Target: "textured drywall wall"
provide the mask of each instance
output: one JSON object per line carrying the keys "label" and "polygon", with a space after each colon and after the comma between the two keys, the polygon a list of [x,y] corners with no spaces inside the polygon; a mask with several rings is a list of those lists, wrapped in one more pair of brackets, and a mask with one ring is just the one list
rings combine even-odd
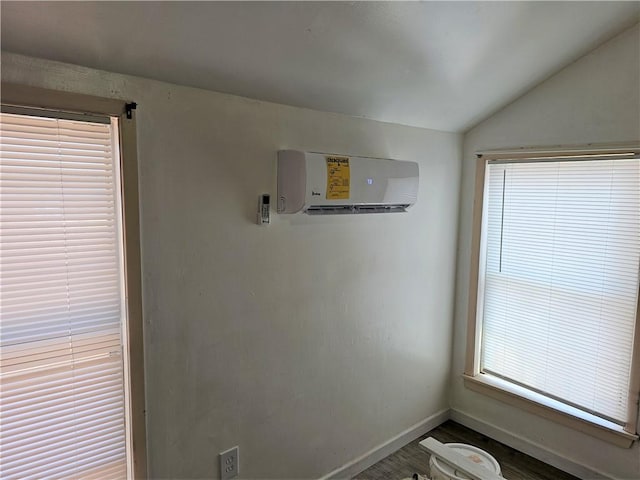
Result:
{"label": "textured drywall wall", "polygon": [[[460,135],[399,126],[263,102],[3,53],[1,78],[5,81],[136,101],[140,179],[148,430],[149,478],[213,478],[218,475],[217,453],[234,445],[240,445],[240,471],[243,478],[318,478],[448,406],[461,145]],[[419,161],[421,177],[418,203],[408,214],[290,218],[274,215],[272,226],[260,227],[255,224],[258,194],[276,192],[276,150],[287,148]]]}
{"label": "textured drywall wall", "polygon": [[592,143],[611,143],[636,141],[640,139],[640,27],[636,26],[618,36],[566,68],[467,133],[464,138],[464,148],[457,279],[453,366],[452,371],[452,407],[487,423],[491,424],[585,466],[621,479],[640,479],[640,450],[637,443],[630,449],[622,449],[524,412],[465,388],[461,378],[464,367],[470,258],[472,212],[475,171],[475,152],[480,150],[530,146],[577,145]]}

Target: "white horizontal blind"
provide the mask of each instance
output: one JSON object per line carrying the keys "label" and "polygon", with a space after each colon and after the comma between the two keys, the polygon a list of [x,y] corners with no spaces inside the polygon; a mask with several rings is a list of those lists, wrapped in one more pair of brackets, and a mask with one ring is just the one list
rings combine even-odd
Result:
{"label": "white horizontal blind", "polygon": [[123,305],[116,183],[112,125],[2,113],[0,119],[0,220],[1,340],[0,388],[0,475],[1,479],[82,478],[126,478],[124,386],[121,334]]}
{"label": "white horizontal blind", "polygon": [[638,273],[640,262],[640,159],[614,159],[497,163],[488,165],[485,204],[485,257],[482,340],[481,368],[482,372],[495,374],[619,424],[624,424],[628,410],[627,404],[638,290]]}

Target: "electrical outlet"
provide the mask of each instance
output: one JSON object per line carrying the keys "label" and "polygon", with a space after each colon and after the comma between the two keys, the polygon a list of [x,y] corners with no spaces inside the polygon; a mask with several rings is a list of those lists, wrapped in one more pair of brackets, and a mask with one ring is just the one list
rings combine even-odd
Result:
{"label": "electrical outlet", "polygon": [[239,472],[239,448],[240,447],[236,446],[219,454],[220,462],[220,476],[221,480],[236,478]]}

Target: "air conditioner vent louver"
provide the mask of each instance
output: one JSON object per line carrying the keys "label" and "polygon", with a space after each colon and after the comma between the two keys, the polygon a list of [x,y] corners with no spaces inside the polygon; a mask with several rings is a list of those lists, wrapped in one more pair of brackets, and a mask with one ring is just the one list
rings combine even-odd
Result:
{"label": "air conditioner vent louver", "polygon": [[278,213],[285,214],[305,213],[311,215],[326,215],[380,213],[398,213],[407,211],[416,202],[419,182],[419,168],[416,162],[304,152],[291,150],[278,151]]}
{"label": "air conditioner vent louver", "polygon": [[344,214],[356,214],[379,213],[399,213],[406,212],[409,205],[405,204],[406,205],[359,205],[327,206],[311,206],[304,212],[310,215],[321,215]]}

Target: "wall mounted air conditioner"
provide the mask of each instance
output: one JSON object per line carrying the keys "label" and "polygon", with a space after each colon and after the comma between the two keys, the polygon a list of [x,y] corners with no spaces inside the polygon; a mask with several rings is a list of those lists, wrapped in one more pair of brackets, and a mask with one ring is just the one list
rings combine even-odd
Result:
{"label": "wall mounted air conditioner", "polygon": [[301,212],[312,215],[323,214],[344,214],[404,212],[416,202],[418,190],[419,172],[418,164],[414,162],[306,152],[291,150],[278,151],[278,192],[277,209],[278,213],[292,214]]}

